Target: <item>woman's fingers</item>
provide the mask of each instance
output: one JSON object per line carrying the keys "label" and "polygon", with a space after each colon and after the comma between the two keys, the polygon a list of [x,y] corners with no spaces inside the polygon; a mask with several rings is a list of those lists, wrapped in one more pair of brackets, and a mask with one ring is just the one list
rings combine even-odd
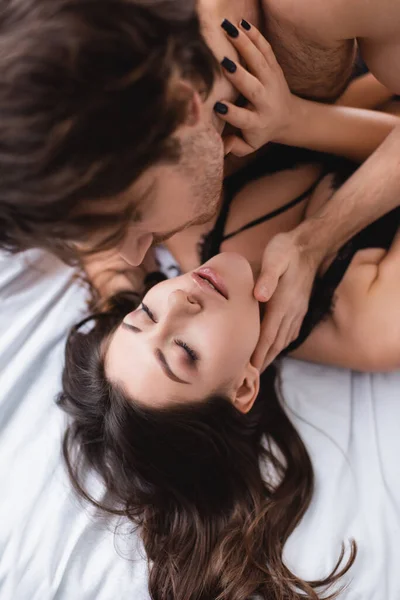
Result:
{"label": "woman's fingers", "polygon": [[227,101],[217,102],[214,106],[214,110],[222,120],[230,124],[238,129],[246,130],[253,127],[257,126],[257,122],[255,113],[248,109],[238,107]]}
{"label": "woman's fingers", "polygon": [[264,92],[264,87],[260,81],[248,71],[230,59],[225,57],[221,63],[226,77],[235,87],[251,104],[256,105],[260,97]]}
{"label": "woman's fingers", "polygon": [[241,138],[235,135],[231,135],[224,138],[224,144],[225,156],[231,153],[232,154],[238,157],[243,157],[254,152],[254,149]]}
{"label": "woman's fingers", "polygon": [[[262,35],[252,25],[248,31],[241,25],[240,29],[237,28],[228,21],[224,20],[222,27],[228,35],[232,44],[246,63],[246,69],[264,84],[268,83],[267,82],[271,53],[275,60],[271,47]],[[260,39],[261,37],[264,41],[264,44]]]}
{"label": "woman's fingers", "polygon": [[[223,102],[218,102],[214,108],[220,115],[222,119],[240,129],[245,142],[255,150],[273,140],[278,142],[292,122],[293,116],[293,99],[283,73],[275,59],[272,52],[268,53],[269,47],[268,42],[263,43],[259,38],[258,31],[252,31],[252,27],[242,22],[241,31],[229,22],[224,20],[223,26],[230,38],[232,43],[247,63],[245,68],[228,58],[224,58],[222,64],[226,77],[232,84],[249,102],[250,106],[245,109],[236,107]],[[263,50],[275,62],[270,64],[247,34],[251,34]]]}
{"label": "woman's fingers", "polygon": [[276,62],[276,58],[271,46],[264,36],[261,33],[258,29],[243,19],[240,24],[240,28],[243,32],[249,39],[259,51],[271,66]]}

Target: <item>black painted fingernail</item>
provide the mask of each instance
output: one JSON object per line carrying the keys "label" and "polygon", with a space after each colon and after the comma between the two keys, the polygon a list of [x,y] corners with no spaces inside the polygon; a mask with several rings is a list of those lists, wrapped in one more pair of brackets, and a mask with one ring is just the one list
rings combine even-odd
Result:
{"label": "black painted fingernail", "polygon": [[236,72],[237,68],[237,66],[233,61],[226,57],[222,60],[221,64],[228,72],[232,74]]}
{"label": "black painted fingernail", "polygon": [[231,22],[226,19],[224,19],[224,20],[221,25],[221,26],[226,32],[229,36],[233,38],[237,38],[239,35],[239,31]]}
{"label": "black painted fingernail", "polygon": [[225,104],[221,102],[216,102],[216,103],[214,106],[214,111],[222,115],[226,115],[228,111],[228,106]]}
{"label": "black painted fingernail", "polygon": [[251,28],[251,26],[246,20],[242,19],[241,22],[241,26],[247,31],[249,31]]}

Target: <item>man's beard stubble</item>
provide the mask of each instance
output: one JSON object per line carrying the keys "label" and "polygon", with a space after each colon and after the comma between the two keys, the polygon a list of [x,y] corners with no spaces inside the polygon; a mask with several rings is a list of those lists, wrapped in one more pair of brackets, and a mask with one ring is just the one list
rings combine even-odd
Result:
{"label": "man's beard stubble", "polygon": [[200,131],[188,138],[182,146],[182,158],[180,166],[186,177],[190,180],[196,205],[195,210],[195,215],[192,225],[199,225],[207,223],[216,216],[220,208],[223,196],[224,149],[222,139],[212,125],[205,125]]}

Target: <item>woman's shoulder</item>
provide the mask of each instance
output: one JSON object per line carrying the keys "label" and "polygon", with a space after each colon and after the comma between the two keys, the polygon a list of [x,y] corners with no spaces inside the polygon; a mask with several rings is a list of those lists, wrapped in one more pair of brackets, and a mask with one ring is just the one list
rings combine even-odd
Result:
{"label": "woman's shoulder", "polygon": [[301,346],[317,326],[328,320],[334,325],[337,334],[342,331],[341,338],[348,340],[355,337],[362,339],[371,329],[369,321],[377,323],[382,320],[380,339],[388,337],[387,328],[391,320],[398,321],[392,313],[393,303],[389,298],[397,289],[393,270],[387,267],[395,262],[393,258],[396,236],[400,223],[400,208],[397,208],[376,221],[357,234],[342,247],[321,276],[316,281],[311,298],[309,308],[303,323],[299,338],[289,348],[290,352]]}
{"label": "woman's shoulder", "polygon": [[232,198],[224,232],[228,233],[239,228],[245,223],[263,216],[272,213],[301,195],[312,187],[321,174],[321,166],[314,164],[301,164],[288,170],[283,169],[249,181]]}

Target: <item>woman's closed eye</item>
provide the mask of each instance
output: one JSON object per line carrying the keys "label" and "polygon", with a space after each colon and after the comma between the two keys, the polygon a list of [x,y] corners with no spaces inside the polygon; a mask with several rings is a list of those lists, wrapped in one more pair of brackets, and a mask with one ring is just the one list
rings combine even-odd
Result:
{"label": "woman's closed eye", "polygon": [[[185,342],[180,339],[175,339],[174,341],[176,345],[182,348],[192,364],[199,360],[199,354]],[[140,309],[150,318],[152,322],[157,323],[157,321],[154,314],[148,306],[142,302]]]}
{"label": "woman's closed eye", "polygon": [[184,342],[181,340],[177,339],[175,340],[174,340],[177,345],[184,349],[184,350],[192,363],[194,363],[199,360],[199,357],[197,353],[189,346]]}

